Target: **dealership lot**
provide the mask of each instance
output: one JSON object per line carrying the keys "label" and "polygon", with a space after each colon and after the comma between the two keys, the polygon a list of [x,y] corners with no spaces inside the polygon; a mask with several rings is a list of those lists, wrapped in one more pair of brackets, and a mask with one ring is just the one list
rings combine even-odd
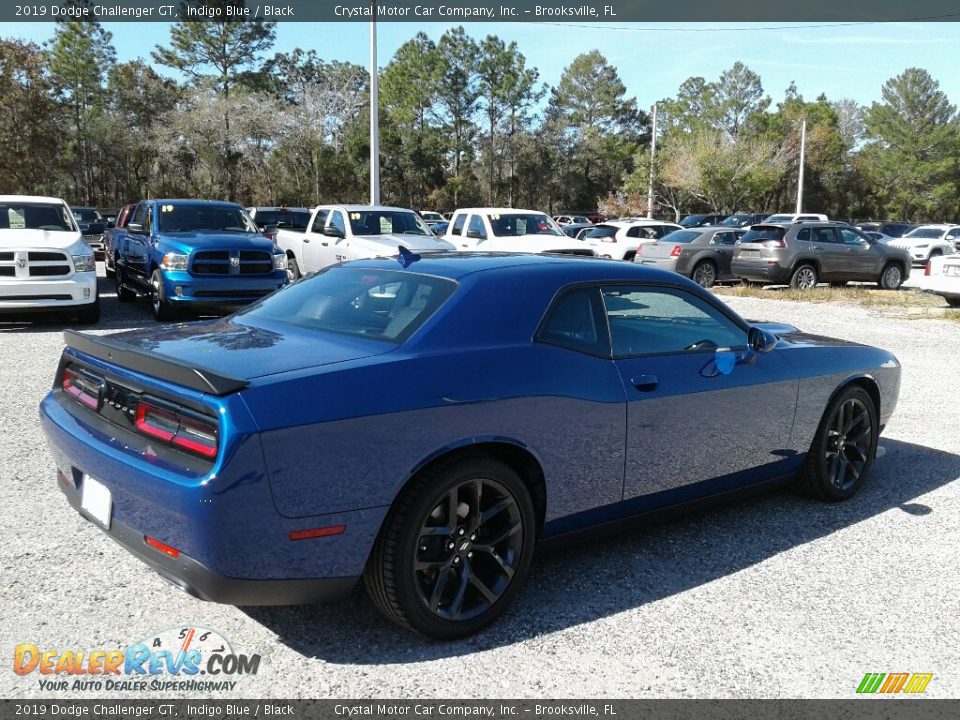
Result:
{"label": "dealership lot", "polygon": [[[893,351],[905,367],[899,407],[881,442],[886,451],[861,494],[844,505],[824,505],[785,491],[708,511],[662,525],[544,555],[536,563],[530,581],[507,616],[489,630],[459,644],[428,643],[384,621],[360,590],[348,601],[322,607],[241,609],[199,602],[175,590],[71,510],[59,492],[37,420],[37,405],[51,383],[62,344],[62,323],[0,319],[0,408],[5,432],[0,437],[0,505],[5,532],[0,551],[6,582],[0,644],[9,659],[18,642],[58,651],[123,648],[173,626],[213,628],[230,640],[236,652],[263,655],[258,674],[237,679],[232,691],[187,695],[219,697],[851,697],[866,672],[933,672],[926,695],[949,698],[960,692],[960,442],[956,369],[960,364],[960,338],[955,321],[903,319],[880,309],[725,297],[744,317],[793,323],[806,330],[877,345]],[[147,302],[120,306],[109,284],[101,277],[102,319],[94,333],[153,325]],[[7,672],[8,696],[70,696],[39,690],[37,672],[22,678]]]}

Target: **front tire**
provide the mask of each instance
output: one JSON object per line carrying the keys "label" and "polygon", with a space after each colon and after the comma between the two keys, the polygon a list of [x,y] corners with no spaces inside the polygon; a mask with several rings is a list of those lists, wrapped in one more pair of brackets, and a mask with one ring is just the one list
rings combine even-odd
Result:
{"label": "front tire", "polygon": [[100,321],[100,300],[98,294],[94,302],[82,307],[77,313],[79,322],[83,324],[94,324]]}
{"label": "front tire", "polygon": [[952,308],[960,308],[960,297],[948,297],[944,298],[948,305]]}
{"label": "front tire", "polygon": [[152,294],[152,306],[154,318],[158,321],[171,321],[176,319],[178,314],[176,310],[167,299],[163,281],[159,271],[155,269],[151,276]]}
{"label": "front tire", "polygon": [[295,257],[288,257],[287,262],[287,269],[288,279],[290,282],[294,282],[300,279],[302,275]]}
{"label": "front tire", "polygon": [[812,265],[808,264],[800,264],[794,271],[790,279],[790,287],[794,289],[805,290],[813,289],[818,284],[818,276],[816,268]]}
{"label": "front tire", "polygon": [[497,619],[510,605],[529,573],[536,536],[536,514],[526,485],[512,468],[492,458],[474,457],[442,464],[422,474],[400,495],[387,517],[376,542],[364,574],[365,585],[374,602],[387,617],[405,627],[435,639],[452,640],[474,634]]}
{"label": "front tire", "polygon": [[852,385],[841,391],[828,406],[813,441],[802,472],[801,484],[808,493],[823,500],[834,502],[845,500],[854,496],[863,484],[875,457],[879,431],[877,409],[869,393],[860,385]]}
{"label": "front tire", "polygon": [[893,263],[888,263],[884,268],[881,274],[878,284],[881,289],[888,290],[897,290],[903,284],[903,271],[899,264]]}

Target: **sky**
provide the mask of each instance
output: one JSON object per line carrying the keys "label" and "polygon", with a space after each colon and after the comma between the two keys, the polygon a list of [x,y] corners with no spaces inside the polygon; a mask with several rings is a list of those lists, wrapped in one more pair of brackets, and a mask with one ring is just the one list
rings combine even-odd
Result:
{"label": "sky", "polygon": [[[464,23],[468,33],[478,40],[490,33],[517,44],[529,63],[540,71],[540,80],[555,86],[564,68],[579,54],[598,48],[618,70],[630,97],[635,97],[640,108],[650,108],[656,100],[675,95],[680,84],[691,75],[713,80],[739,60],[760,75],[765,90],[777,103],[792,80],[805,99],[812,100],[824,92],[830,100],[850,98],[865,106],[880,99],[882,83],[909,67],[927,68],[954,105],[960,104],[960,22],[908,23],[735,23],[626,23],[618,25],[550,23]],[[369,24],[364,22],[338,23],[278,23],[274,51],[289,51],[297,47],[314,50],[324,59],[369,64]],[[112,33],[119,62],[139,58],[149,60],[150,49],[169,40],[168,24],[152,23],[104,23]],[[401,44],[421,29],[436,41],[453,23],[378,23],[378,64],[383,68]],[[41,43],[53,36],[53,23],[1,23],[0,37],[17,37]]]}

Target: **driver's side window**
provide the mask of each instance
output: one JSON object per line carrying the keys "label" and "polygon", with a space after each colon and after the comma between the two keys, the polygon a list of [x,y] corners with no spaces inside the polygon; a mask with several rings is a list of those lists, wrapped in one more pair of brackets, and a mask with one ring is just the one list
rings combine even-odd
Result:
{"label": "driver's side window", "polygon": [[319,210],[316,214],[311,230],[312,233],[322,234],[329,211],[327,210]]}
{"label": "driver's side window", "polygon": [[486,239],[486,234],[483,222],[482,217],[478,215],[472,215],[468,227],[468,232],[473,233],[477,233],[476,238],[481,239]]}
{"label": "driver's side window", "polygon": [[334,211],[331,215],[330,222],[330,226],[338,229],[345,237],[346,231],[345,222],[342,213],[338,211]]}
{"label": "driver's side window", "polygon": [[613,355],[617,357],[629,357],[702,351],[714,351],[718,348],[742,348],[746,346],[747,333],[720,310],[702,299],[684,291],[668,288],[633,286],[607,286],[601,291],[610,330]]}
{"label": "driver's side window", "polygon": [[866,239],[854,230],[845,228],[839,229],[842,243],[849,246],[863,246],[869,244]]}

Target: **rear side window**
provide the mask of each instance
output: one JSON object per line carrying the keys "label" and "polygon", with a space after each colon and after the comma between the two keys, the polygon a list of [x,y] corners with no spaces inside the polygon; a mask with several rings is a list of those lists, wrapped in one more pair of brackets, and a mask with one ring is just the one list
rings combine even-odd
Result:
{"label": "rear side window", "polygon": [[741,243],[759,243],[770,240],[782,240],[786,234],[786,230],[782,227],[768,226],[754,226],[745,233],[741,239]]}
{"label": "rear side window", "polygon": [[340,334],[400,344],[418,330],[455,291],[457,285],[452,280],[408,272],[339,267],[335,266],[270,296],[258,304],[240,313],[253,319],[264,319],[315,331]]}
{"label": "rear side window", "polygon": [[456,216],[453,224],[451,232],[455,235],[461,235],[465,224],[466,218],[466,214],[460,214]]}
{"label": "rear side window", "polygon": [[536,340],[593,355],[610,356],[610,345],[598,287],[591,288],[578,288],[567,292],[559,297],[548,311],[540,330]]}
{"label": "rear side window", "polygon": [[821,227],[819,228],[812,228],[812,241],[820,243],[833,244],[839,242],[835,230],[832,228],[827,228]]}

